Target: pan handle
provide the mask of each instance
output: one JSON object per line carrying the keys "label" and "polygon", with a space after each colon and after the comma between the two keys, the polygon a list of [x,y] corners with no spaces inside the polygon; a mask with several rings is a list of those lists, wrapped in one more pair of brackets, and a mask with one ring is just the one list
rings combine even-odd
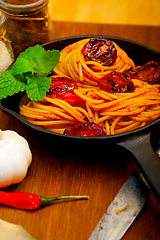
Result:
{"label": "pan handle", "polygon": [[160,159],[154,151],[152,147],[150,139],[151,137],[151,133],[144,133],[137,136],[137,135],[124,141],[116,143],[120,146],[122,146],[126,149],[134,156],[134,160],[146,179],[152,191],[160,205]]}

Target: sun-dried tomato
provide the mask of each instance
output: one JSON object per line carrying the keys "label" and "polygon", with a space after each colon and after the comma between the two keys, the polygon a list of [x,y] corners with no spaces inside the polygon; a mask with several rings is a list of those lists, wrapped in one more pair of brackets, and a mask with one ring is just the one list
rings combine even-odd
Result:
{"label": "sun-dried tomato", "polygon": [[55,77],[57,78],[53,78],[50,85],[49,92],[46,94],[50,97],[55,98],[60,98],[63,94],[71,92],[72,94],[73,92],[73,90],[78,88],[76,82],[70,78],[66,77]]}
{"label": "sun-dried tomato", "polygon": [[82,123],[75,125],[71,127],[66,128],[64,132],[65,135],[82,136],[104,136],[105,134],[103,129],[100,125],[93,123],[87,123],[85,124]]}
{"label": "sun-dried tomato", "polygon": [[160,79],[160,65],[158,63],[153,61],[150,61],[140,67],[138,67],[136,71],[131,70],[127,71],[127,73],[130,77],[134,79],[138,79],[146,82],[151,85],[158,83]]}
{"label": "sun-dried tomato", "polygon": [[66,77],[55,77],[57,78],[53,78],[50,85],[49,91],[47,94],[48,97],[52,98],[56,98],[61,99],[73,106],[78,106],[85,107],[85,100],[84,100],[74,93],[74,89],[77,89],[78,87],[76,82],[70,78]]}
{"label": "sun-dried tomato", "polygon": [[99,37],[95,37],[97,38],[91,38],[84,46],[82,50],[82,53],[84,57],[85,61],[90,60],[96,61],[104,65],[108,66],[114,63],[116,59],[117,55],[117,51],[112,41],[111,40]]}
{"label": "sun-dried tomato", "polygon": [[101,89],[105,91],[112,92],[117,92],[121,93],[128,92],[133,92],[135,88],[133,83],[130,77],[125,73],[116,72],[112,72],[112,73],[103,77],[98,80],[98,83]]}
{"label": "sun-dried tomato", "polygon": [[64,94],[63,94],[60,99],[63,100],[72,106],[75,106],[85,108],[86,102],[86,101],[74,93],[68,92]]}

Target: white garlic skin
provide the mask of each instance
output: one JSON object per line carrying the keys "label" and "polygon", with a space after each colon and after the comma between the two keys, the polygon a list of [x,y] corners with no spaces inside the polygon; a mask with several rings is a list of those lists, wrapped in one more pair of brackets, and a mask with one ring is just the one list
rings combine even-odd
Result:
{"label": "white garlic skin", "polygon": [[28,168],[32,160],[32,154],[28,144],[27,140],[14,131],[10,130],[6,130],[4,131],[0,130],[0,188],[3,188],[11,185],[12,184],[18,183],[22,181],[25,177],[27,173]]}

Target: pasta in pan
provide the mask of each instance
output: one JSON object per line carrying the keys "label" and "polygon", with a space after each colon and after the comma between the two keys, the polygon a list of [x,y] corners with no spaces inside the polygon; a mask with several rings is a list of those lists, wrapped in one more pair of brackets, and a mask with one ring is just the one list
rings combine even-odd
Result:
{"label": "pasta in pan", "polygon": [[[107,66],[104,64],[97,61],[85,59],[83,52],[83,50],[89,40],[87,38],[66,47],[61,52],[61,58],[59,63],[54,69],[54,76],[52,76],[52,82],[49,91],[42,101],[32,101],[25,96],[22,100],[20,106],[20,113],[25,119],[31,123],[51,131],[64,134],[66,129],[79,124],[83,124],[94,123],[101,127],[106,135],[116,134],[132,130],[140,127],[152,121],[160,116],[160,94],[159,92],[160,84],[156,84],[150,85],[144,81],[136,79],[129,80],[124,73],[123,79],[120,74],[130,69],[135,70],[136,68],[133,62],[122,49],[121,49],[114,43],[113,43],[116,49],[116,56],[114,60],[107,57],[104,61],[112,61],[112,63]],[[100,86],[99,80],[106,76],[110,76],[115,71],[119,73],[118,78],[113,75],[112,79],[107,80],[107,85],[115,79],[120,79],[120,87],[117,91],[107,91]],[[127,80],[123,88],[121,85],[123,84],[121,80]],[[126,90],[126,85],[129,81],[129,89]],[[63,86],[55,85],[65,82]],[[114,87],[117,88],[117,81]],[[131,86],[133,87],[131,92]]]}
{"label": "pasta in pan", "polygon": [[84,56],[83,58],[82,50],[84,46],[89,40],[90,39],[84,39],[66,47],[61,51],[60,63],[54,68],[54,72],[59,75],[61,76],[65,75],[70,77],[79,83],[93,85],[97,86],[97,79],[106,75],[114,71],[121,72],[125,71],[131,68],[135,70],[135,66],[134,63],[120,47],[115,43],[114,44],[115,47],[117,51],[117,55],[114,63],[108,66],[102,64],[96,61],[93,61],[89,60],[85,61]]}
{"label": "pasta in pan", "polygon": [[160,85],[148,85],[148,84],[138,80],[133,80],[136,87],[136,90],[132,93],[118,93],[116,94],[108,93],[102,90],[97,89],[81,88],[75,89],[74,92],[79,96],[86,101],[86,109],[80,107],[72,106],[60,99],[53,99],[46,96],[42,102],[35,102],[25,98],[22,102],[20,108],[20,114],[24,116],[28,121],[34,124],[45,128],[49,130],[54,132],[63,133],[65,128],[74,124],[92,122],[102,125],[105,130],[106,135],[124,132],[140,127],[152,121],[160,116],[160,98],[159,89]]}

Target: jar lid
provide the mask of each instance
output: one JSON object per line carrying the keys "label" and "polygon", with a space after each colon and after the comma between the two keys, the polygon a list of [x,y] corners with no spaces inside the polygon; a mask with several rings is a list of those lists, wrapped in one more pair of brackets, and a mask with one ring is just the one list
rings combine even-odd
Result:
{"label": "jar lid", "polygon": [[0,0],[0,9],[6,13],[12,15],[23,15],[29,12],[33,12],[39,10],[47,5],[48,5],[49,0],[39,0],[33,3],[21,5],[15,4],[11,4],[6,2],[2,0]]}

